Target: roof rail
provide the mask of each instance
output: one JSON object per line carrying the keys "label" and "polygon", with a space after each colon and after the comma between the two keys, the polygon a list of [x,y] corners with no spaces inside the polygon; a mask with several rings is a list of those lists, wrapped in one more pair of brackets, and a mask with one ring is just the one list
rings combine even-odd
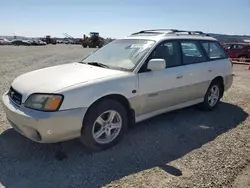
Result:
{"label": "roof rail", "polygon": [[186,30],[188,31],[184,30],[176,30],[175,33],[184,33],[185,32],[189,34],[194,34],[207,35],[201,31],[190,31]]}
{"label": "roof rail", "polygon": [[204,33],[201,31],[188,31],[184,30],[170,29],[152,29],[150,30],[144,30],[134,33],[130,34],[132,35],[145,34],[171,34],[186,33],[190,35],[202,35],[209,36],[208,34]]}
{"label": "roof rail", "polygon": [[149,30],[142,30],[138,32],[133,33],[130,35],[134,35],[146,33],[151,33],[151,34],[155,33],[158,34],[156,33],[162,34],[177,31],[174,29],[151,29]]}

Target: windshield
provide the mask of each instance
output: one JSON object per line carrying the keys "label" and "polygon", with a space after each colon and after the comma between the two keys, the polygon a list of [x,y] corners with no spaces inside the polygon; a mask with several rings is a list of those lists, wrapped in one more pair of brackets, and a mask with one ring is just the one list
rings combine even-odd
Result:
{"label": "windshield", "polygon": [[155,42],[155,41],[140,39],[120,39],[112,42],[108,44],[91,54],[83,60],[83,63],[96,62],[101,63],[111,68],[118,69],[132,70],[140,61],[149,50]]}

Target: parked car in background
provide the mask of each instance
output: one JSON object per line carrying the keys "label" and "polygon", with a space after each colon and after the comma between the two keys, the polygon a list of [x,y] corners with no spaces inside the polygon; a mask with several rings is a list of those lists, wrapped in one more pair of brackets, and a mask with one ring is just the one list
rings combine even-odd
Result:
{"label": "parked car in background", "polygon": [[64,44],[75,44],[75,40],[69,39],[63,39],[62,42]]}
{"label": "parked car in background", "polygon": [[32,43],[32,41],[26,40],[16,39],[12,41],[12,44],[15,45],[20,46],[18,45],[30,46]]}
{"label": "parked car in background", "polygon": [[11,45],[13,43],[9,40],[4,38],[0,38],[0,45]]}
{"label": "parked car in background", "polygon": [[58,45],[59,44],[62,44],[64,42],[61,40],[57,40]]}
{"label": "parked car in background", "polygon": [[224,44],[223,46],[226,52],[230,58],[239,58],[239,61],[244,62],[245,62],[247,58],[250,58],[250,44],[248,43],[227,43],[229,44]]}
{"label": "parked car in background", "polygon": [[38,39],[34,39],[33,41],[32,39],[32,45],[38,46],[42,45],[46,45],[47,43],[43,41]]}
{"label": "parked car in background", "polygon": [[47,43],[41,40],[39,40],[40,45],[47,45]]}
{"label": "parked car in background", "polygon": [[29,43],[29,46],[33,45],[33,40],[29,40],[31,39],[27,40],[23,40],[28,43]]}
{"label": "parked car in background", "polygon": [[233,79],[231,62],[222,47],[217,40],[201,32],[170,30],[147,30],[134,33],[127,37],[113,41],[92,53],[81,61],[37,70],[19,76],[12,82],[9,89],[2,97],[5,112],[11,126],[19,133],[34,141],[42,143],[53,143],[78,138],[84,145],[94,150],[101,150],[109,148],[116,144],[124,136],[129,124],[142,121],[157,115],[170,111],[197,104],[202,110],[213,110],[217,106],[225,91],[231,87]]}

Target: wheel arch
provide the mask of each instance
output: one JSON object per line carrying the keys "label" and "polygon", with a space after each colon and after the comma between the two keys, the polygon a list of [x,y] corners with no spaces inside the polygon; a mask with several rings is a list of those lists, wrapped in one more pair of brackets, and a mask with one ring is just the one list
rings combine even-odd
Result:
{"label": "wheel arch", "polygon": [[223,97],[224,93],[224,78],[222,76],[218,76],[216,77],[211,81],[210,85],[215,82],[217,82],[221,84],[222,89],[220,95],[221,99]]}
{"label": "wheel arch", "polygon": [[104,96],[103,96],[96,100],[90,105],[85,114],[85,118],[87,116],[91,108],[96,105],[102,101],[107,99],[111,99],[116,101],[123,105],[127,112],[128,117],[129,125],[131,125],[135,123],[135,114],[134,109],[132,109],[129,101],[126,97],[120,94],[109,94]]}

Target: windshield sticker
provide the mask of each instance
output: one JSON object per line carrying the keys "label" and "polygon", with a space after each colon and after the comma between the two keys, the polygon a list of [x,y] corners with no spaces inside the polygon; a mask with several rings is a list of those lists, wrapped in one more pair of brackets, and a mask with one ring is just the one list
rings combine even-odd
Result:
{"label": "windshield sticker", "polygon": [[148,44],[133,44],[129,47],[132,48],[143,48]]}

